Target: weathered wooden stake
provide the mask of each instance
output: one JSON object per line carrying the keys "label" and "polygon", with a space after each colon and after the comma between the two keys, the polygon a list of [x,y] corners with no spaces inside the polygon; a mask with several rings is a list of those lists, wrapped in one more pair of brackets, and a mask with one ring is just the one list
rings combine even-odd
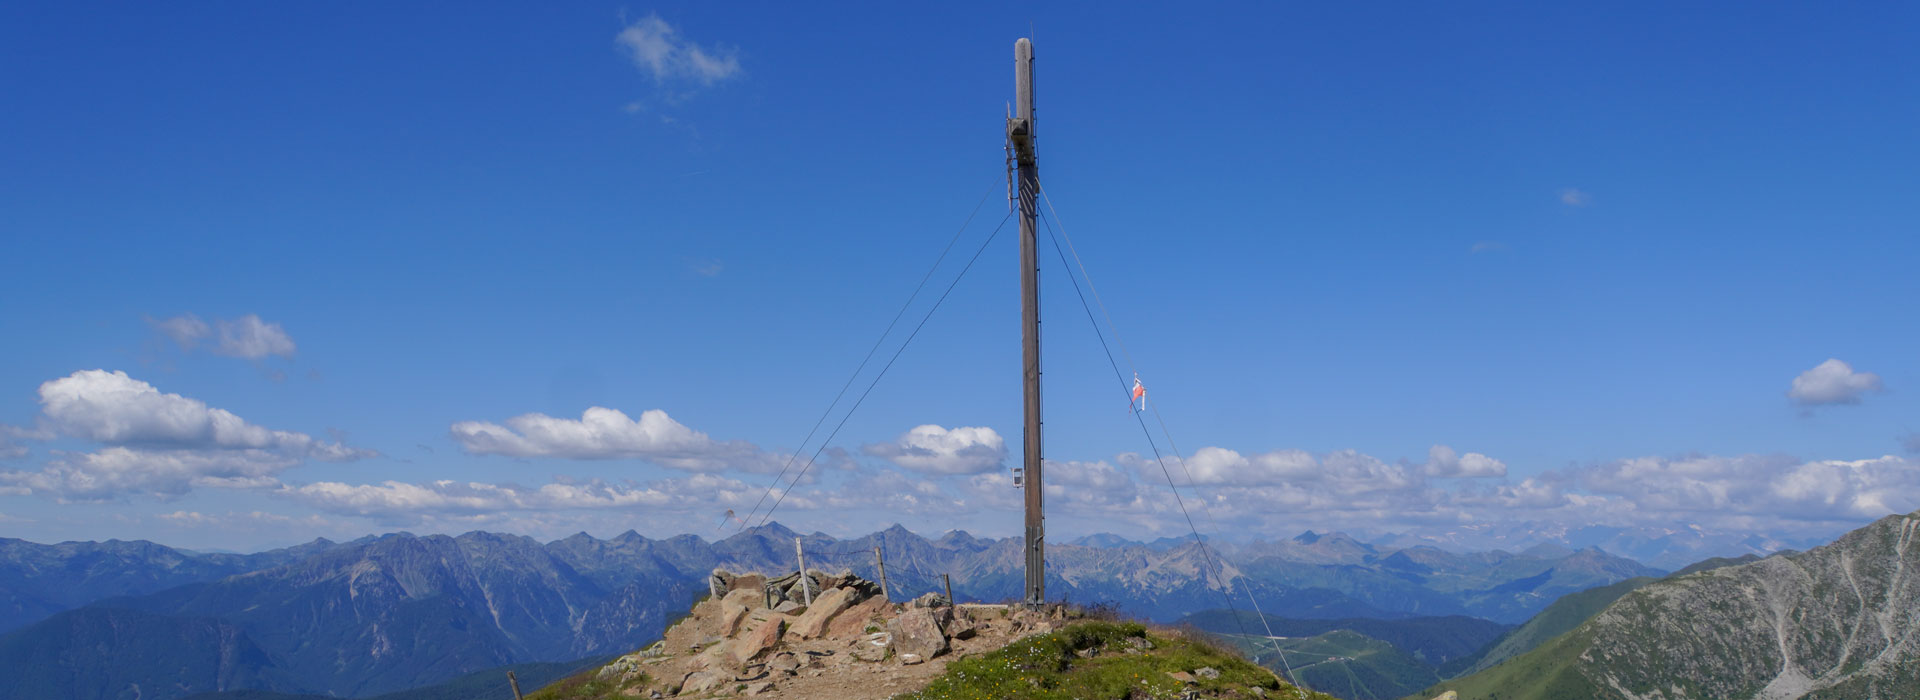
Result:
{"label": "weathered wooden stake", "polygon": [[798,562],[801,584],[806,605],[810,607],[812,605],[812,601],[809,578],[807,575],[804,560],[804,556],[800,537],[795,537],[796,554],[796,558]]}
{"label": "weathered wooden stake", "polygon": [[943,574],[943,582],[945,587],[946,597],[949,605],[957,605],[952,592],[950,578],[950,574]]}
{"label": "weathered wooden stake", "polygon": [[891,603],[890,590],[887,581],[887,577],[885,567],[883,549],[877,545],[874,549],[884,599]]}
{"label": "weathered wooden stake", "polygon": [[517,679],[513,671],[509,670],[507,675],[515,700],[523,700],[520,689],[517,682]]}

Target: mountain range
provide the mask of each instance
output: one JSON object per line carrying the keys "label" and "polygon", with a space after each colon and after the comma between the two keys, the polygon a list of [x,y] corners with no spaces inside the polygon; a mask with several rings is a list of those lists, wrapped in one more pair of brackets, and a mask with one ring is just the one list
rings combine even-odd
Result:
{"label": "mountain range", "polygon": [[[898,526],[847,541],[771,524],[712,542],[690,534],[656,540],[630,532],[605,540],[583,534],[544,543],[522,536],[472,532],[455,537],[398,533],[339,543],[319,540],[293,548],[247,555],[197,553],[144,542],[35,544],[12,540],[0,548],[0,594],[13,603],[8,622],[17,627],[0,638],[0,672],[20,680],[12,697],[111,698],[135,687],[144,700],[242,688],[359,697],[412,688],[507,664],[563,661],[630,650],[651,641],[705,589],[705,577],[715,568],[770,571],[793,568],[793,540],[800,538],[813,568],[852,570],[877,581],[874,548],[884,549],[889,585],[901,597],[939,589],[946,573],[961,599],[1004,600],[1018,596],[1023,582],[1018,538],[978,538],[957,530],[929,540]],[[1659,571],[1597,550],[1458,554],[1426,546],[1386,552],[1340,533],[1305,535],[1232,547],[1219,559],[1230,588],[1203,574],[1210,557],[1193,541],[1051,546],[1049,554],[1049,597],[1084,603],[1110,603],[1132,614],[1165,621],[1208,608],[1243,607],[1249,593],[1269,615],[1310,619],[1476,616],[1505,624],[1521,622],[1565,593]]]}

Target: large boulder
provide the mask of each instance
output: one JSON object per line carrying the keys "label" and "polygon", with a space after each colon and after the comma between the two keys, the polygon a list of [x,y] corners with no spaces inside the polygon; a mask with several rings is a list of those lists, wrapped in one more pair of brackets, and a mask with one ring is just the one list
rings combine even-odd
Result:
{"label": "large boulder", "polygon": [[736,640],[733,649],[733,658],[743,664],[770,650],[779,643],[789,618],[785,615],[773,614],[768,616]]}
{"label": "large boulder", "polygon": [[931,659],[949,650],[949,642],[940,625],[934,610],[927,608],[908,608],[887,623],[887,630],[891,635],[894,650],[900,654],[917,654],[926,659]]}
{"label": "large boulder", "polygon": [[724,601],[722,610],[717,619],[717,635],[724,637],[733,637],[740,631],[743,621],[747,618],[750,611],[748,607],[733,601]]}
{"label": "large boulder", "polygon": [[812,606],[795,622],[790,632],[805,640],[821,636],[826,633],[829,624],[833,618],[854,605],[857,601],[857,592],[848,588],[834,588],[819,595]]}
{"label": "large boulder", "polygon": [[850,639],[866,633],[866,629],[874,618],[890,608],[890,604],[883,598],[871,597],[835,616],[827,625],[826,636],[835,639]]}

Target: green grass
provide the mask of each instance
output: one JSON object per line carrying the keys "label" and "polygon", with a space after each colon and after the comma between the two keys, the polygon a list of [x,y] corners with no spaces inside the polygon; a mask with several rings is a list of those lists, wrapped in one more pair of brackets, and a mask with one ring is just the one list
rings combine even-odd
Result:
{"label": "green grass", "polygon": [[[1271,673],[1215,645],[1190,637],[1151,633],[1138,622],[1079,622],[1057,632],[1021,639],[1001,649],[979,656],[956,660],[923,690],[898,696],[895,700],[1115,700],[1178,699],[1190,686],[1168,675],[1210,667],[1220,672],[1217,678],[1197,678],[1195,689],[1208,698],[1308,698],[1332,700],[1329,695],[1304,693],[1282,683]],[[1153,647],[1141,654],[1126,654],[1132,638],[1147,639]],[[1082,658],[1076,652],[1095,650],[1092,658]]]}

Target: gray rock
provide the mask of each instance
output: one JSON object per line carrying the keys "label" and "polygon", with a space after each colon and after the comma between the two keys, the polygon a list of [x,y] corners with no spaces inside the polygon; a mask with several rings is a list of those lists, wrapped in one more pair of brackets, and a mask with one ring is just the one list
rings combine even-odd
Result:
{"label": "gray rock", "polygon": [[914,653],[930,660],[949,650],[949,643],[933,610],[928,608],[909,608],[887,623],[887,629],[892,637],[892,645],[897,653]]}

